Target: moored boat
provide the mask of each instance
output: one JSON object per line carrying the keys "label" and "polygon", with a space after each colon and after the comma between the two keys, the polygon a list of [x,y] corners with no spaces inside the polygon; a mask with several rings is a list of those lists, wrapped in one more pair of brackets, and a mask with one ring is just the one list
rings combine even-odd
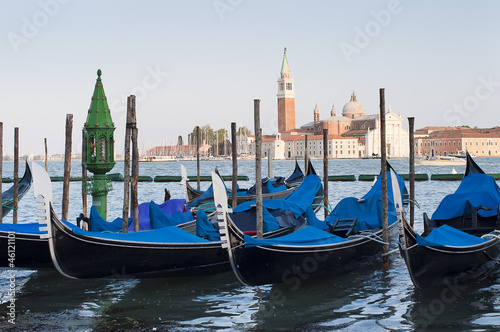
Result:
{"label": "moored boat", "polygon": [[486,175],[468,154],[466,171],[462,181],[455,193],[446,196],[442,201],[430,219],[424,214],[424,232],[420,236],[409,226],[406,220],[402,220],[403,231],[400,235],[400,252],[406,263],[411,279],[415,286],[422,288],[452,284],[478,278],[497,268],[500,260],[500,191],[493,177]]}
{"label": "moored boat", "polygon": [[[332,223],[318,221],[310,209],[307,218],[307,226],[285,236],[269,239],[254,239],[245,234],[235,225],[226,205],[217,207],[222,220],[221,237],[227,247],[232,269],[238,280],[244,285],[259,285],[273,283],[285,283],[297,287],[302,280],[320,276],[334,276],[351,271],[381,255],[384,243],[381,239],[382,233],[382,217],[380,213],[382,207],[381,180],[378,180],[367,195],[360,199],[352,198],[340,201],[337,211],[332,212]],[[387,180],[391,184],[393,195],[389,194],[389,231],[393,236],[397,229],[397,219],[402,213],[402,201],[404,181],[392,171]],[[218,195],[224,196],[217,199],[220,203],[225,200],[222,181],[213,180]]]}

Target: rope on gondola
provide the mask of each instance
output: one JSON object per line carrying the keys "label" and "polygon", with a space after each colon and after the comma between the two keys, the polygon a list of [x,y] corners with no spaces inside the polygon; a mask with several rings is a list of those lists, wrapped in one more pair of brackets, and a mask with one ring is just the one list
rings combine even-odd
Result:
{"label": "rope on gondola", "polygon": [[380,243],[384,245],[389,245],[389,243],[388,242],[384,242],[382,238],[379,236],[375,234],[365,235],[361,234],[358,234],[354,235],[348,237],[350,238],[354,238],[358,237],[363,238],[374,241]]}
{"label": "rope on gondola", "polygon": [[383,253],[382,256],[387,256],[391,254],[398,253],[399,251],[399,249],[395,249],[386,253]]}
{"label": "rope on gondola", "polygon": [[413,202],[415,206],[419,209],[420,209],[420,206],[416,200],[406,199],[404,201],[405,203],[412,202]]}
{"label": "rope on gondola", "polygon": [[[2,208],[3,207],[13,210],[18,210],[18,208],[13,208],[15,207],[8,206],[4,204],[2,204]],[[4,202],[13,203],[13,201],[11,200],[6,200],[8,199],[2,201]]]}

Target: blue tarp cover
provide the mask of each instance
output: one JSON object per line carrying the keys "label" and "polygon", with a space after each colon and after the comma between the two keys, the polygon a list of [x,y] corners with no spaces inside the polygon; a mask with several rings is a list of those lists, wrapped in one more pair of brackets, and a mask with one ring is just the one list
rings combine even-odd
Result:
{"label": "blue tarp cover", "polygon": [[[333,225],[336,219],[354,218],[358,217],[354,230],[356,232],[375,229],[382,227],[382,209],[383,205],[382,196],[382,186],[381,175],[377,180],[368,193],[360,199],[353,197],[348,197],[341,200],[324,221]],[[391,174],[388,170],[387,174],[388,192],[389,203],[388,206],[388,221],[389,225],[395,222],[397,218],[394,202],[391,183]],[[404,179],[397,175],[402,198],[403,196],[405,185]]]}
{"label": "blue tarp cover", "polygon": [[[39,227],[44,226],[46,225],[41,225],[38,223],[14,224],[4,223],[0,223],[0,231],[9,232],[9,231],[18,233],[33,234],[41,234],[43,233],[39,231]],[[45,233],[47,232],[42,232]]]}
{"label": "blue tarp cover", "polygon": [[306,211],[306,215],[307,225],[310,226],[326,231],[329,229],[329,225],[324,221],[317,218],[315,213],[313,209],[309,206]]}
{"label": "blue tarp cover", "polygon": [[245,243],[245,247],[265,246],[276,245],[305,246],[313,246],[338,243],[343,242],[348,240],[343,238],[310,226],[305,227],[287,235],[280,237],[265,239],[259,239],[251,237],[245,234],[244,237]]}
{"label": "blue tarp cover", "polygon": [[[122,230],[122,224],[123,218],[117,218],[111,222],[105,221],[99,214],[97,210],[93,204],[91,207],[89,220],[90,222],[90,229],[94,232],[118,232]],[[130,217],[128,221],[129,227],[133,221]]]}
{"label": "blue tarp cover", "polygon": [[[166,201],[159,205],[157,205],[162,212],[167,216],[171,216],[180,211],[183,212],[185,211],[184,207],[185,199],[171,199]],[[139,204],[139,230],[146,230],[151,229],[150,214],[149,216],[150,210],[150,204],[157,204],[153,202],[147,202]],[[133,224],[130,224],[129,231],[133,231]]]}
{"label": "blue tarp cover", "polygon": [[464,177],[455,193],[446,196],[441,202],[432,216],[432,220],[446,220],[472,213],[471,212],[471,207],[483,206],[487,208],[493,208],[490,210],[479,210],[478,214],[483,217],[489,217],[497,215],[497,206],[500,205],[500,191],[495,180],[491,175],[472,173]]}
{"label": "blue tarp cover", "polygon": [[[322,185],[318,175],[311,174],[313,175],[308,175],[297,189],[283,199],[271,199],[263,201],[263,206],[269,209],[280,209],[293,211],[296,218],[305,213],[307,207],[312,204],[317,193]],[[243,203],[233,209],[234,213],[250,210],[256,205],[256,201],[249,201],[244,203]]]}
{"label": "blue tarp cover", "polygon": [[[164,211],[161,210],[160,206],[153,201],[151,201],[149,205],[149,209],[150,229],[156,229],[171,226],[175,226],[184,223],[188,221],[194,220],[194,219],[189,211],[183,213],[181,209],[172,215],[166,215]],[[168,213],[173,212],[172,210]]]}
{"label": "blue tarp cover", "polygon": [[464,232],[447,225],[443,225],[438,228],[433,229],[428,236],[424,237],[417,234],[417,242],[419,246],[471,246],[483,243],[487,241],[487,240]]}
{"label": "blue tarp cover", "polygon": [[199,210],[197,214],[196,223],[196,235],[202,238],[208,239],[210,241],[219,241],[220,239],[220,235],[215,227],[208,219],[204,210]]}
{"label": "blue tarp cover", "polygon": [[208,241],[192,234],[179,228],[174,226],[166,227],[154,230],[150,230],[138,232],[120,233],[105,233],[85,231],[74,225],[66,221],[63,221],[66,225],[72,229],[75,234],[83,235],[98,238],[126,241],[141,242],[164,243],[203,243]]}

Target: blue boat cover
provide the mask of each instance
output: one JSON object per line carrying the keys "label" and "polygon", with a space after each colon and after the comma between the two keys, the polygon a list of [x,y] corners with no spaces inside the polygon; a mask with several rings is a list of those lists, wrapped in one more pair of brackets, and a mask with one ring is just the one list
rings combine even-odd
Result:
{"label": "blue boat cover", "polygon": [[432,220],[446,220],[472,213],[470,208],[481,206],[488,208],[493,208],[490,210],[478,210],[478,214],[483,217],[489,217],[497,215],[497,206],[500,205],[500,191],[495,179],[491,176],[484,174],[472,173],[464,177],[455,193],[446,196],[441,202],[432,216]]}
{"label": "blue boat cover", "polygon": [[483,243],[487,241],[487,240],[467,233],[447,225],[443,225],[438,228],[434,228],[425,238],[417,234],[416,241],[417,239],[418,246],[430,246],[434,247],[439,246],[471,246]]}
{"label": "blue boat cover", "polygon": [[[162,212],[167,216],[171,216],[180,211],[185,213],[186,209],[184,207],[185,199],[171,199],[166,201],[159,205],[157,205]],[[139,230],[146,230],[151,229],[150,212],[150,203],[157,204],[153,202],[146,202],[139,204]],[[129,224],[129,231],[133,231],[133,224]],[[131,211],[131,216],[133,213]]]}
{"label": "blue boat cover", "polygon": [[[382,213],[383,204],[382,195],[382,178],[380,175],[377,180],[367,194],[360,199],[353,197],[348,197],[341,200],[335,207],[325,220],[326,223],[333,225],[337,219],[358,218],[354,228],[355,232],[370,230],[379,228],[383,226]],[[388,193],[388,224],[390,225],[397,220],[396,211],[394,205],[393,193],[391,189],[391,174],[389,170],[387,173]],[[404,192],[405,184],[404,180],[397,173],[398,181],[402,198]]]}
{"label": "blue boat cover", "polygon": [[204,243],[208,241],[192,234],[177,227],[171,226],[158,229],[138,232],[118,233],[105,233],[85,231],[74,225],[66,221],[61,221],[66,225],[72,229],[75,234],[93,237],[97,238],[124,241],[159,243],[170,243],[174,244],[181,243]]}
{"label": "blue boat cover", "polygon": [[38,223],[13,224],[7,223],[0,223],[0,231],[5,232],[11,232],[29,234],[43,234],[39,230],[40,225],[41,226],[45,226],[46,225],[41,225]]}
{"label": "blue boat cover", "polygon": [[[156,229],[171,226],[175,226],[184,223],[188,221],[194,220],[193,216],[189,211],[183,212],[180,210],[176,212],[172,215],[167,215],[153,200],[149,204],[149,209],[150,229]],[[167,201],[161,205],[164,205]],[[174,211],[168,211],[169,213]]]}
{"label": "blue boat cover", "polygon": [[[322,186],[321,181],[317,175],[312,174],[307,176],[298,188],[283,199],[271,199],[263,201],[263,206],[269,209],[279,209],[293,211],[296,218],[304,214],[308,206],[312,204],[316,195]],[[249,201],[241,204],[232,210],[235,213],[246,211],[256,207],[256,201]]]}
{"label": "blue boat cover", "polygon": [[[122,230],[122,224],[123,218],[117,218],[111,222],[105,221],[99,214],[97,210],[93,204],[91,207],[89,220],[90,224],[90,229],[95,232],[118,232]],[[129,227],[132,223],[132,219],[130,217],[128,221]]]}
{"label": "blue boat cover", "polygon": [[208,219],[206,214],[203,210],[199,210],[197,214],[196,223],[196,235],[202,238],[206,239],[210,241],[220,241],[220,235],[215,227]]}
{"label": "blue boat cover", "polygon": [[280,237],[265,239],[259,239],[244,234],[245,247],[247,247],[279,245],[302,246],[314,246],[344,242],[348,240],[311,226],[307,226],[294,232]]}
{"label": "blue boat cover", "polygon": [[325,221],[318,219],[314,211],[311,206],[309,206],[306,211],[306,215],[307,225],[310,226],[326,231],[330,228],[328,224]]}

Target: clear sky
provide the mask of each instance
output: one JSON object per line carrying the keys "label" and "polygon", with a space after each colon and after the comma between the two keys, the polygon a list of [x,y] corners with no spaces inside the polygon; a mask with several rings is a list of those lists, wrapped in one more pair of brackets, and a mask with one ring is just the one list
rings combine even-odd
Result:
{"label": "clear sky", "polygon": [[313,120],[313,108],[318,104],[321,118],[328,117],[333,103],[339,114],[354,89],[367,114],[379,113],[379,88],[385,88],[386,104],[404,117],[414,116],[416,128],[432,125],[466,125],[482,127],[500,126],[500,84],[499,1],[392,1],[273,1],[257,0],[123,1],[66,0],[12,1],[1,0],[0,17],[0,63],[1,121],[4,127],[4,154],[13,155],[14,127],[20,127],[20,153],[44,154],[44,138],[48,138],[49,154],[64,153],[65,114],[74,114],[73,151],[81,152],[81,132],[94,88],[97,69],[101,68],[103,83],[116,127],[115,136],[118,152],[123,150],[126,103],[126,96],[136,94],[140,148],[171,143],[179,135],[186,137],[196,125],[230,129],[231,121],[253,130],[253,99],[261,99],[261,125],[265,134],[277,132],[277,81],[285,46],[292,76],[295,81],[297,127]]}

